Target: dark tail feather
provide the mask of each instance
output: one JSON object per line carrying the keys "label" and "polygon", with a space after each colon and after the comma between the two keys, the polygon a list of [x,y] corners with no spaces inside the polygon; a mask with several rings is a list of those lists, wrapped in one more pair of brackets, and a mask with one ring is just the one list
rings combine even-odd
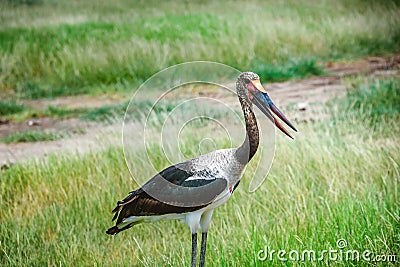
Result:
{"label": "dark tail feather", "polygon": [[138,223],[136,222],[132,223],[131,223],[120,229],[116,226],[114,226],[110,228],[105,232],[110,235],[115,235],[122,231],[123,231],[130,228],[136,224]]}
{"label": "dark tail feather", "polygon": [[115,213],[119,211],[121,207],[118,203],[117,205],[112,211],[112,213]]}
{"label": "dark tail feather", "polygon": [[105,232],[110,235],[115,235],[121,231],[117,226],[114,226],[110,228]]}
{"label": "dark tail feather", "polygon": [[134,200],[135,199],[134,197],[139,193],[137,192],[141,192],[140,189],[139,190],[133,191],[131,191],[127,197],[122,200],[117,202],[117,206],[112,210],[112,213],[116,213],[115,214],[113,218],[113,222],[118,216],[118,212],[121,211],[122,207],[127,204]]}
{"label": "dark tail feather", "polygon": [[113,222],[116,218],[117,219],[119,213],[120,207],[118,206],[117,208],[113,210],[113,213],[115,213],[112,220]]}

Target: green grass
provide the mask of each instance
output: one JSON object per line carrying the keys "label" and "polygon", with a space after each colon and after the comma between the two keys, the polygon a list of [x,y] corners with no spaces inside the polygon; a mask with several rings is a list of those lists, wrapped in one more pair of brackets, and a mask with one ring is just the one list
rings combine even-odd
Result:
{"label": "green grass", "polygon": [[117,117],[121,119],[122,119],[124,114],[127,107],[127,103],[120,103],[122,104],[107,105],[97,108],[90,109],[81,115],[80,114],[80,118],[84,120],[97,121],[112,121]]}
{"label": "green grass", "polygon": [[[128,106],[128,102],[106,105],[100,107],[84,108],[71,108],[60,106],[56,106],[50,105],[42,110],[30,108],[23,105],[12,102],[4,102],[4,106],[1,107],[0,111],[4,112],[4,118],[14,121],[19,122],[25,121],[29,119],[36,118],[50,117],[56,119],[64,119],[77,118],[88,121],[112,123],[123,119]],[[162,102],[153,107],[153,104],[147,100],[144,101],[132,102],[129,115],[126,119],[135,120],[140,120],[152,108],[154,113],[160,116],[169,112],[178,104],[170,101]]]}
{"label": "green grass", "polygon": [[348,93],[348,97],[346,100],[346,111],[357,110],[363,110],[362,114],[366,113],[372,118],[373,122],[378,121],[384,116],[399,116],[400,112],[400,83],[398,79],[390,78],[386,80],[373,80],[372,82],[356,81],[355,88],[351,88]]}
{"label": "green grass", "polygon": [[287,80],[293,78],[305,78],[309,76],[315,76],[325,74],[324,69],[320,66],[318,66],[314,60],[306,59],[301,60],[294,60],[290,61],[287,65],[279,66],[274,65],[267,63],[257,63],[255,67],[251,70],[256,73],[260,76],[261,80],[266,81],[270,81],[275,82]]}
{"label": "green grass", "polygon": [[51,117],[62,119],[76,117],[85,112],[87,109],[83,108],[75,108],[71,109],[69,108],[61,107],[50,105],[44,111],[42,115],[42,116]]}
{"label": "green grass", "polygon": [[[253,70],[259,73],[264,81],[277,81],[323,74],[323,64],[328,61],[349,60],[371,55],[385,55],[399,51],[400,35],[399,1],[257,1],[253,2],[223,1],[180,2],[138,1],[85,1],[17,0],[0,2],[0,95],[14,100],[0,102],[0,116],[14,120],[46,116],[62,119],[75,117],[95,121],[109,121],[124,114],[126,103],[94,108],[71,109],[52,106],[37,111],[17,102],[20,98],[31,99],[52,98],[64,95],[115,93],[130,91],[157,71],[174,64],[194,60],[208,60],[221,62],[243,70]],[[376,254],[395,254],[400,255],[400,204],[398,188],[400,179],[400,152],[399,80],[394,78],[384,80],[351,78],[348,82],[350,90],[345,99],[332,102],[332,118],[322,122],[296,123],[299,133],[294,141],[278,134],[275,161],[267,180],[253,195],[247,192],[250,180],[249,174],[255,167],[253,162],[232,198],[215,212],[210,231],[207,259],[208,266],[296,266],[304,263],[258,261],[255,254],[267,245],[274,250],[335,249],[337,239],[347,239],[349,249],[369,250]],[[108,148],[82,155],[57,154],[41,160],[14,164],[9,169],[0,171],[0,266],[188,266],[190,259],[190,233],[185,225],[174,221],[140,225],[113,238],[104,233],[112,225],[110,212],[116,202],[137,186],[129,175],[121,147],[110,143]],[[208,131],[206,122],[194,122],[192,133],[179,143],[186,157],[197,154],[198,132]],[[26,132],[8,136],[8,142],[26,142],[61,138],[60,134],[45,132]],[[150,155],[159,170],[168,164],[159,146],[149,143]],[[142,167],[144,151],[133,151],[136,156],[132,159],[141,177],[149,177],[154,173]],[[151,106],[144,101],[135,104],[133,119],[142,120],[142,112]],[[175,103],[164,103],[156,110],[161,120],[175,107]],[[373,265],[365,262],[330,262],[314,264],[346,266]],[[228,147],[227,141],[216,139],[216,147]]]}
{"label": "green grass", "polygon": [[29,5],[27,6],[34,5],[38,5],[43,3],[43,1],[41,0],[5,0],[12,5],[16,6],[21,5]]}
{"label": "green grass", "polygon": [[[283,135],[277,135],[277,148],[274,163],[266,182],[253,195],[247,192],[250,178],[247,172],[232,198],[215,211],[209,234],[207,261],[209,266],[296,266],[304,263],[272,261],[259,262],[256,257],[259,250],[268,246],[275,250],[336,249],[336,240],[345,238],[349,249],[363,251],[367,249],[376,255],[400,254],[400,202],[398,189],[400,178],[400,120],[397,105],[399,78],[386,80],[366,79],[353,81],[354,87],[345,99],[335,102],[331,119],[313,123],[295,123],[300,131],[293,142]],[[83,155],[53,155],[46,160],[16,164],[0,173],[0,266],[41,266],[45,265],[82,266],[188,266],[190,261],[190,233],[186,226],[178,222],[173,221],[139,225],[114,237],[105,234],[105,230],[112,225],[110,211],[116,202],[136,187],[125,165],[122,148],[114,144],[108,149]],[[133,160],[140,176],[149,177],[154,173],[142,168],[144,151],[134,151],[136,156]],[[320,266],[369,266],[373,263],[351,261],[345,262],[324,261],[314,264]],[[160,149],[154,145],[150,153],[155,163],[155,167],[160,169],[168,165]],[[189,138],[183,143],[185,153],[195,153],[196,138]],[[221,148],[227,145],[226,140],[216,139],[216,145]],[[393,107],[384,112],[378,111],[382,104]],[[250,173],[255,167],[254,163],[249,166]],[[378,127],[371,127],[369,122],[374,122]],[[387,263],[377,263],[377,266],[387,266]],[[305,261],[304,266],[315,265]]]}
{"label": "green grass", "polygon": [[399,5],[394,1],[330,1],[322,3],[318,1],[262,1],[248,2],[226,1],[222,2],[204,1],[200,3],[184,2],[145,2],[133,3],[123,0],[101,3],[90,1],[71,2],[67,1],[43,1],[38,5],[12,5],[5,2],[0,3],[0,89],[8,94],[17,94],[23,98],[55,97],[61,95],[93,94],[131,90],[157,71],[174,64],[195,60],[207,60],[221,62],[243,70],[259,70],[265,79],[274,81],[322,74],[321,67],[325,61],[353,59],[373,54],[381,55],[399,51],[400,33]]}
{"label": "green grass", "polygon": [[82,94],[86,92],[83,90],[74,90],[73,92],[69,93],[67,88],[53,87],[43,85],[39,83],[30,81],[31,82],[19,83],[15,89],[15,93],[19,98],[30,99],[55,98],[56,96],[68,95]]}
{"label": "green grass", "polygon": [[4,116],[7,115],[20,113],[26,109],[26,106],[22,104],[17,103],[12,101],[4,101],[0,100],[0,116]]}
{"label": "green grass", "polygon": [[64,137],[65,137],[65,135],[60,133],[49,132],[45,131],[27,131],[25,132],[16,132],[12,133],[9,135],[0,139],[0,141],[5,143],[8,144],[13,143],[30,142],[34,142],[51,141],[60,139]]}
{"label": "green grass", "polygon": [[42,110],[32,108],[24,106],[24,110],[20,112],[12,112],[9,110],[7,115],[3,117],[7,119],[16,122],[23,122],[30,119],[49,117],[56,119],[66,119],[79,117],[80,115],[85,113],[89,109],[85,108],[65,108],[67,107],[49,105]]}
{"label": "green grass", "polygon": [[357,121],[358,124],[361,124],[373,130],[369,135],[374,132],[374,136],[378,136],[382,137],[391,136],[394,128],[396,132],[399,128],[398,125],[391,125],[391,121],[400,121],[400,80],[396,78],[390,78],[383,80],[377,79],[351,78],[347,81],[349,89],[346,98],[340,101],[343,111],[335,111],[340,113],[335,116],[333,123],[344,123],[348,121]]}

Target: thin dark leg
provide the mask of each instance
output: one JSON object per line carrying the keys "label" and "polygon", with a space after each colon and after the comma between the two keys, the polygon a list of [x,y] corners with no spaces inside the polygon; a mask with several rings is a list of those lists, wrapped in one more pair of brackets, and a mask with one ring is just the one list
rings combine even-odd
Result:
{"label": "thin dark leg", "polygon": [[200,261],[200,265],[198,266],[203,267],[204,267],[206,251],[207,236],[207,232],[203,233],[202,234],[202,239],[201,248]]}
{"label": "thin dark leg", "polygon": [[192,254],[191,265],[192,267],[196,267],[197,250],[197,233],[193,233],[195,234],[192,234]]}

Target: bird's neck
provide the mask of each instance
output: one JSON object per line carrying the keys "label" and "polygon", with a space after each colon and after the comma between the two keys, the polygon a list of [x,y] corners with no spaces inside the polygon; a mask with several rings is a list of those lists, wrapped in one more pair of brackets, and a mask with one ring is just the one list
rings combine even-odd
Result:
{"label": "bird's neck", "polygon": [[236,156],[239,161],[243,164],[247,164],[252,158],[256,152],[258,148],[259,144],[259,132],[255,115],[252,110],[252,106],[251,103],[244,94],[238,93],[239,100],[242,108],[245,120],[246,128],[246,136],[245,140],[241,146],[236,150]]}

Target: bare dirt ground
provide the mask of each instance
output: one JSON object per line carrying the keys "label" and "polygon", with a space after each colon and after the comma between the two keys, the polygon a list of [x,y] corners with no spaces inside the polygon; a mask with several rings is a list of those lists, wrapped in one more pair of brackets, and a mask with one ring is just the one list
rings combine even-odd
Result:
{"label": "bare dirt ground", "polygon": [[299,81],[291,81],[280,83],[274,83],[267,85],[271,96],[274,99],[282,106],[295,105],[295,112],[291,114],[293,118],[299,121],[308,121],[316,118],[320,119],[328,116],[323,111],[324,105],[327,101],[335,97],[339,97],[345,94],[346,90],[346,86],[344,80],[345,77],[358,75],[362,74],[370,77],[395,76],[400,77],[400,53],[392,57],[369,57],[363,60],[347,63],[341,62],[337,63],[329,63],[325,69],[329,75],[316,77]]}
{"label": "bare dirt ground", "polygon": [[286,105],[290,103],[302,103],[324,102],[346,91],[343,81],[343,77],[354,75],[365,74],[376,76],[399,76],[400,58],[400,53],[392,57],[369,57],[363,60],[347,63],[344,62],[328,63],[325,69],[329,75],[316,77],[298,81],[291,81],[280,83],[274,83],[267,86],[274,98],[280,100],[281,104]]}
{"label": "bare dirt ground", "polygon": [[[295,121],[307,121],[317,118],[321,119],[325,116],[322,110],[326,101],[346,93],[346,88],[343,77],[362,74],[370,76],[395,76],[400,77],[400,53],[390,57],[369,57],[363,60],[352,62],[342,62],[328,63],[325,69],[328,75],[301,80],[267,84],[265,85],[272,99],[281,107],[291,106],[289,116]],[[41,130],[83,132],[61,140],[47,142],[8,144],[0,143],[0,168],[7,168],[11,163],[30,158],[42,158],[52,153],[67,152],[78,153],[99,148],[99,143],[104,143],[104,138],[110,143],[120,142],[120,136],[122,124],[106,125],[99,123],[91,123],[83,122],[77,119],[57,120],[50,118],[43,118],[19,123],[0,121],[0,138],[18,131]],[[49,105],[62,106],[69,108],[96,107],[121,102],[121,99],[104,96],[94,97],[80,96],[78,97],[62,97],[51,100],[30,100],[23,103],[37,109],[45,108]],[[225,101],[238,101],[233,98]]]}

